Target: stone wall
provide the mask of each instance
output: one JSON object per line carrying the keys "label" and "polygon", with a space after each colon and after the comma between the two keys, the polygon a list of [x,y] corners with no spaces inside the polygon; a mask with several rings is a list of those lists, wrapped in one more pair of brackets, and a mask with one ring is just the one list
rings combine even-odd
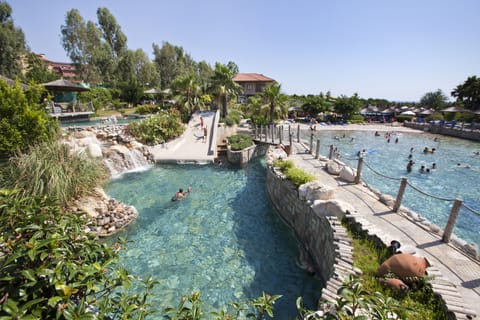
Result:
{"label": "stone wall", "polygon": [[443,126],[427,124],[421,124],[405,122],[403,126],[407,127],[428,132],[435,134],[439,134],[449,136],[480,142],[480,131],[465,130]]}
{"label": "stone wall", "polygon": [[303,248],[302,256],[307,260],[301,263],[308,263],[314,270],[317,275],[322,279],[325,284],[334,272],[335,255],[334,234],[329,220],[324,216],[317,215],[311,208],[311,203],[299,199],[297,188],[288,180],[282,178],[282,174],[272,167],[267,170],[267,190],[270,198],[284,222],[291,227]]}
{"label": "stone wall", "polygon": [[229,162],[235,164],[244,165],[254,158],[267,155],[266,154],[269,146],[265,144],[259,144],[237,151],[230,150],[230,146],[228,146],[227,153],[227,158]]}

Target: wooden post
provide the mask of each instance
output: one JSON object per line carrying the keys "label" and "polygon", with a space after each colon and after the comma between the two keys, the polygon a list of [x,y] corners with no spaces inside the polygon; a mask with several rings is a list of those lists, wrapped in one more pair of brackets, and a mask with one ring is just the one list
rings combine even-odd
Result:
{"label": "wooden post", "polygon": [[317,141],[316,146],[315,159],[318,159],[319,157],[320,145],[320,141],[318,138]]}
{"label": "wooden post", "polygon": [[271,126],[271,133],[272,145],[274,142],[275,128],[273,124]]}
{"label": "wooden post", "polygon": [[268,130],[269,130],[268,126],[265,126],[265,137],[264,135],[265,142],[267,142],[268,136]]}
{"label": "wooden post", "polygon": [[283,136],[283,125],[279,126],[279,144],[282,144]]}
{"label": "wooden post", "polygon": [[300,125],[298,125],[297,130],[297,141],[299,144],[300,140]]}
{"label": "wooden post", "polygon": [[257,131],[258,127],[256,125],[254,128],[254,138],[257,139]]}
{"label": "wooden post", "polygon": [[354,182],[355,184],[359,184],[361,179],[361,174],[363,163],[363,158],[361,155],[358,159],[357,170]]}
{"label": "wooden post", "polygon": [[290,137],[291,134],[291,125],[289,125],[288,128],[288,133]]}
{"label": "wooden post", "polygon": [[314,135],[315,134],[311,133],[310,140],[310,146],[309,148],[310,154],[313,154],[313,139]]}
{"label": "wooden post", "polygon": [[400,208],[403,197],[407,184],[407,179],[406,177],[402,177],[401,182],[397,196],[395,203],[392,210],[395,212],[398,212],[399,208]]}
{"label": "wooden post", "polygon": [[457,217],[459,213],[460,208],[463,202],[462,200],[457,198],[455,200],[450,213],[449,219],[445,228],[444,231],[442,239],[443,242],[447,243],[450,241],[451,235],[453,231]]}
{"label": "wooden post", "polygon": [[330,145],[329,159],[331,160],[333,157],[334,150],[334,146],[332,145]]}

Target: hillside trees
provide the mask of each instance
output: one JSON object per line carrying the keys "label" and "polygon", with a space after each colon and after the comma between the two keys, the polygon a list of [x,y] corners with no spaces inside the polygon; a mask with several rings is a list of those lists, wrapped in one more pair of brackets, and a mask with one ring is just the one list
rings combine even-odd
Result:
{"label": "hillside trees", "polygon": [[78,76],[87,82],[94,83],[104,83],[115,84],[115,82],[124,80],[116,72],[119,60],[127,53],[127,39],[120,26],[106,7],[97,9],[98,27],[91,21],[85,22],[79,11],[75,9],[70,10],[66,15],[65,25],[61,25],[62,42],[63,46],[71,60],[75,64]]}

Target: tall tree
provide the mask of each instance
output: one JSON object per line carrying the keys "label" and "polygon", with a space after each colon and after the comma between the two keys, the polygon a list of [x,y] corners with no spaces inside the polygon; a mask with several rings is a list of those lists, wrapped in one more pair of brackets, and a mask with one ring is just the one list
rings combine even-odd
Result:
{"label": "tall tree", "polygon": [[10,78],[15,78],[21,75],[22,66],[21,61],[22,56],[27,52],[24,33],[21,29],[15,27],[11,14],[12,14],[12,8],[5,2],[0,2],[0,74]]}
{"label": "tall tree", "polygon": [[156,44],[153,44],[154,58],[154,62],[158,69],[160,75],[161,85],[162,88],[169,88],[171,84],[178,76],[182,76],[194,73],[196,70],[196,64],[189,54],[185,53],[182,47],[173,45],[167,42],[164,42],[161,48]]}
{"label": "tall tree", "polygon": [[460,102],[467,109],[476,111],[480,110],[480,79],[475,76],[472,76],[467,78],[467,79],[464,83],[457,86],[451,93],[452,96],[456,98],[457,102]]}
{"label": "tall tree", "polygon": [[428,108],[432,108],[436,110],[440,110],[446,107],[448,103],[448,99],[441,89],[438,89],[438,90],[424,94],[420,100],[420,105],[423,107]]}
{"label": "tall tree", "polygon": [[233,79],[236,74],[234,69],[232,69],[225,65],[217,62],[215,66],[214,74],[211,80],[211,85],[210,89],[221,103],[222,107],[222,116],[225,118],[228,114],[227,105],[229,97],[235,96],[241,92],[242,88],[239,84],[236,83]]}
{"label": "tall tree", "polygon": [[334,104],[334,109],[336,113],[341,114],[343,115],[344,119],[349,119],[355,112],[359,112],[361,107],[362,103],[357,93],[355,93],[352,97],[348,97],[343,95],[337,98]]}
{"label": "tall tree", "polygon": [[281,92],[281,85],[278,83],[271,83],[266,86],[262,92],[261,95],[268,106],[269,110],[269,119],[270,123],[274,122],[275,118],[280,117],[287,117],[288,111],[286,107],[288,98],[289,97]]}
{"label": "tall tree", "polygon": [[333,103],[326,97],[321,93],[318,95],[308,95],[302,98],[302,110],[308,113],[313,117],[315,117],[318,113],[332,111],[333,107]]}
{"label": "tall tree", "polygon": [[77,75],[82,75],[88,72],[89,58],[88,51],[87,28],[84,20],[77,9],[73,9],[66,13],[65,25],[61,25],[62,42],[63,46],[72,62],[76,66]]}
{"label": "tall tree", "polygon": [[122,31],[120,26],[117,22],[115,18],[110,12],[107,8],[98,8],[97,13],[97,17],[100,29],[102,33],[104,41],[110,53],[113,60],[116,61],[127,51],[127,38]]}

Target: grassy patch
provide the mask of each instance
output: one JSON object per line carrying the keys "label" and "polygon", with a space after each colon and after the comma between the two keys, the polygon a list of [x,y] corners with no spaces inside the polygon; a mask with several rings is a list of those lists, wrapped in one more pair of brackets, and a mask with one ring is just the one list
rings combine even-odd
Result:
{"label": "grassy patch", "polygon": [[289,160],[275,160],[273,166],[279,168],[281,172],[285,174],[288,180],[289,179],[295,186],[299,187],[300,185],[316,180],[315,176],[312,175],[299,168],[295,167],[293,161]]}
{"label": "grassy patch", "polygon": [[353,240],[353,245],[354,251],[353,255],[354,265],[363,271],[361,278],[362,283],[365,289],[370,292],[381,292],[386,295],[397,299],[405,312],[401,315],[402,319],[413,320],[448,320],[443,310],[443,303],[437,298],[428,282],[419,283],[416,288],[411,288],[406,294],[402,295],[391,289],[381,286],[375,277],[379,266],[388,256],[387,251],[384,245],[377,242],[365,233],[360,231],[350,220],[344,219],[342,223]]}

